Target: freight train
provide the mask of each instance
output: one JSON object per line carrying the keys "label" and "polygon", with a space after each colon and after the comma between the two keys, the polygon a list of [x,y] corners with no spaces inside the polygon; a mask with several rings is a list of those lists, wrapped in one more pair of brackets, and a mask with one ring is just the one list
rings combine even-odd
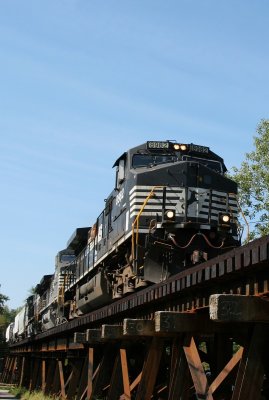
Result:
{"label": "freight train", "polygon": [[104,208],[92,226],[77,228],[67,243],[66,248],[57,254],[54,274],[44,276],[36,287],[33,295],[28,298],[25,305],[7,331],[7,340],[12,341],[44,331],[84,314],[148,285],[160,282],[190,266],[204,261],[241,244],[238,226],[237,184],[226,176],[226,169],[223,159],[205,146],[167,141],[150,141],[124,152],[115,162],[115,183],[114,188],[105,201]]}

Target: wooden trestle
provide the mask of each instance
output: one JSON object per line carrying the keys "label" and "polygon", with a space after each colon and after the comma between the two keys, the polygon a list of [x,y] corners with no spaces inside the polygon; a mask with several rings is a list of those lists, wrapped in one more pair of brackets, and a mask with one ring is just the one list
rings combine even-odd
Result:
{"label": "wooden trestle", "polygon": [[269,281],[269,236],[205,263],[153,287],[142,291],[128,300],[123,301],[41,334],[33,339],[28,338],[11,346],[0,378],[1,382],[23,386],[31,390],[41,389],[45,394],[59,394],[62,399],[93,400],[194,400],[269,400],[269,358],[267,341],[269,336],[269,299],[268,295]]}
{"label": "wooden trestle", "polygon": [[268,398],[267,376],[269,365],[266,342],[268,337],[269,303],[266,299],[254,296],[228,295],[220,294],[211,296],[209,307],[196,312],[186,313],[162,311],[155,312],[154,320],[138,319],[124,319],[122,325],[102,325],[100,329],[88,329],[84,332],[77,332],[71,337],[63,339],[56,338],[37,346],[33,344],[19,348],[7,357],[1,381],[27,387],[31,390],[41,389],[45,394],[58,394],[64,399],[97,399],[122,400],[133,399],[137,400],[162,399],[168,400],[207,399],[255,400]]}

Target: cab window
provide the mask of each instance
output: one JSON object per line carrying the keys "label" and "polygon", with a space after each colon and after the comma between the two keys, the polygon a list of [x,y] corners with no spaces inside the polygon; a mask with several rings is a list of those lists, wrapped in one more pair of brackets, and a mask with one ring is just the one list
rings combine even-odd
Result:
{"label": "cab window", "polygon": [[117,164],[116,177],[116,187],[118,190],[120,186],[123,182],[125,178],[125,161],[124,159],[120,159],[118,165]]}
{"label": "cab window", "polygon": [[223,168],[222,164],[218,161],[208,159],[204,159],[197,157],[193,157],[185,155],[185,156],[182,157],[183,160],[188,161],[194,161],[198,162],[203,165],[212,170],[221,174],[223,173]]}
{"label": "cab window", "polygon": [[61,257],[60,261],[63,262],[67,262],[71,263],[75,258],[75,255],[66,254],[62,254],[64,255],[61,255]]}
{"label": "cab window", "polygon": [[155,166],[156,165],[165,163],[174,162],[177,160],[177,157],[173,155],[161,154],[156,155],[154,154],[136,154],[133,156],[132,163],[132,168],[147,167]]}

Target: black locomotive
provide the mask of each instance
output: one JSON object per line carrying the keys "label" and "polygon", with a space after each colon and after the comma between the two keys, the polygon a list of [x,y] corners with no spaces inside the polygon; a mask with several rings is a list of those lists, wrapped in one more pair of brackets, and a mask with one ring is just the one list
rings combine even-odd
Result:
{"label": "black locomotive", "polygon": [[56,267],[54,275],[45,276],[37,287],[37,302],[42,303],[39,313],[43,331],[70,318],[78,316],[147,285],[161,281],[189,266],[204,261],[240,244],[237,221],[237,184],[225,176],[226,168],[222,158],[205,146],[167,141],[149,141],[124,153],[115,161],[116,174],[115,187],[105,201],[105,207],[92,227],[77,228],[67,244],[67,248],[59,253],[56,258]]}
{"label": "black locomotive", "polygon": [[75,300],[72,309],[79,313],[84,313],[111,300],[122,296],[150,283],[159,282],[189,266],[215,256],[239,244],[237,228],[237,203],[236,199],[237,185],[225,176],[226,168],[222,159],[205,146],[177,143],[170,141],[149,141],[122,154],[115,162],[116,172],[115,188],[106,200],[105,207],[92,228],[77,229],[66,246],[74,250],[77,257],[66,270],[67,276],[72,277],[73,282],[65,288],[66,296]]}

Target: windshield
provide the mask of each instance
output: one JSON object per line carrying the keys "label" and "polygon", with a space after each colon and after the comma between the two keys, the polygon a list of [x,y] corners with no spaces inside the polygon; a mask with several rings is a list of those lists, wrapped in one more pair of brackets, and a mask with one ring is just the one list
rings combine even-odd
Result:
{"label": "windshield", "polygon": [[190,161],[195,161],[200,163],[201,164],[202,164],[208,168],[222,174],[223,172],[222,164],[218,161],[205,159],[193,157],[187,156],[186,155],[182,157],[183,160]]}
{"label": "windshield", "polygon": [[175,162],[177,159],[177,157],[173,155],[161,154],[156,155],[150,154],[136,154],[133,156],[132,163],[132,167],[135,168],[150,166],[152,166],[164,163]]}
{"label": "windshield", "polygon": [[63,262],[67,262],[71,263],[75,258],[75,255],[63,254],[62,256],[61,254],[61,258],[60,261]]}

